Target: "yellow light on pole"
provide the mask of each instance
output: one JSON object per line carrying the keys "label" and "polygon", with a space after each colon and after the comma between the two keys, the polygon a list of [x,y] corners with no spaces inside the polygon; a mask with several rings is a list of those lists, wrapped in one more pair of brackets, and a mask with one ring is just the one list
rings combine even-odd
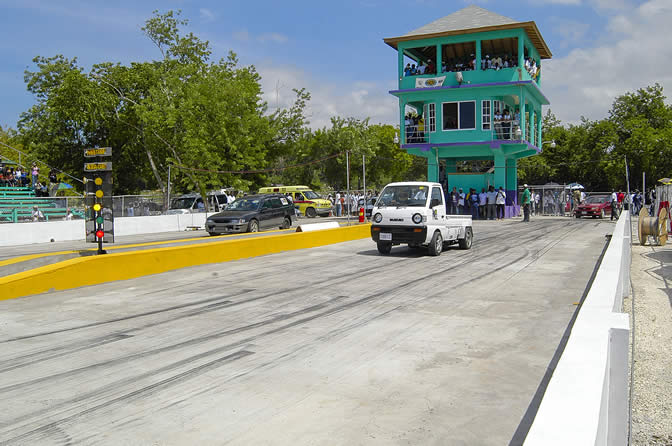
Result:
{"label": "yellow light on pole", "polygon": [[103,184],[103,181],[101,177],[96,177],[94,181],[95,184],[99,186]]}
{"label": "yellow light on pole", "polygon": [[101,190],[97,190],[95,193],[96,197],[101,198],[103,197],[103,191]]}
{"label": "yellow light on pole", "polygon": [[93,207],[94,211],[99,212],[101,209],[101,204],[97,203],[93,205]]}

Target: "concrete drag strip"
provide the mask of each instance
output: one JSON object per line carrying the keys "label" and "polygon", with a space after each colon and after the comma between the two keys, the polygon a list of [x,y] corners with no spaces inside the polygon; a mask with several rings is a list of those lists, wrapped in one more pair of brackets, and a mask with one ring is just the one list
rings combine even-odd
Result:
{"label": "concrete drag strip", "polygon": [[448,249],[438,258],[395,246],[390,256],[379,256],[372,240],[366,239],[210,265],[195,266],[167,273],[50,294],[48,298],[1,301],[0,344],[5,355],[0,362],[0,397],[11,410],[0,413],[0,443],[15,444],[93,443],[100,444],[394,444],[472,444],[501,445],[509,442],[533,397],[602,250],[609,225],[562,219],[522,223],[476,222],[474,247],[467,251]]}

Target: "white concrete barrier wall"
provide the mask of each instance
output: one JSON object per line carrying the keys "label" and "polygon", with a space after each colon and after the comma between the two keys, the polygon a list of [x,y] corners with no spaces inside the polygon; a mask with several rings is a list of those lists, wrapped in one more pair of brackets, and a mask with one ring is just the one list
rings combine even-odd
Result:
{"label": "white concrete barrier wall", "polygon": [[528,446],[547,445],[626,445],[628,440],[628,354],[630,329],[628,315],[621,312],[623,297],[629,294],[630,250],[630,216],[628,212],[623,212],[616,225],[609,244],[591,287],[580,310],[563,353],[552,376],[524,444]]}
{"label": "white concrete barrier wall", "polygon": [[[73,241],[85,239],[85,224],[84,220],[13,223],[0,224],[0,246],[8,246],[38,243],[47,243],[51,241]],[[123,217],[115,219],[115,236],[123,236],[164,232],[183,231],[187,230],[191,227],[204,227],[206,216],[213,214],[199,213],[192,214],[150,216],[142,217]]]}

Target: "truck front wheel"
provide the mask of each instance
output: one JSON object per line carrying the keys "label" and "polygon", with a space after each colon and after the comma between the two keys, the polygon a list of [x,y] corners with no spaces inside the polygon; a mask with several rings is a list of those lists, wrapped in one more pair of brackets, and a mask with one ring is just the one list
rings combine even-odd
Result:
{"label": "truck front wheel", "polygon": [[379,242],[381,241],[377,242],[377,248],[380,254],[384,254],[385,255],[390,254],[392,246],[392,243],[388,242]]}
{"label": "truck front wheel", "polygon": [[443,246],[443,238],[440,231],[436,231],[432,237],[428,249],[429,254],[432,256],[438,256],[441,254]]}
{"label": "truck front wheel", "polygon": [[463,239],[459,239],[458,244],[459,242],[459,248],[464,250],[469,249],[471,248],[473,239],[473,232],[471,227],[467,227],[465,231],[465,236]]}

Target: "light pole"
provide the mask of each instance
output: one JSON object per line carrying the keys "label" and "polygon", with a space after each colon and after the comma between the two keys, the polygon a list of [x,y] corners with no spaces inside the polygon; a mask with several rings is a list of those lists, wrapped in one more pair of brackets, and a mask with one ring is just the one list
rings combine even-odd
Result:
{"label": "light pole", "polygon": [[552,149],[556,148],[557,144],[556,144],[555,140],[550,140],[552,141],[543,141],[542,144],[543,147],[543,144],[550,144],[550,146]]}

